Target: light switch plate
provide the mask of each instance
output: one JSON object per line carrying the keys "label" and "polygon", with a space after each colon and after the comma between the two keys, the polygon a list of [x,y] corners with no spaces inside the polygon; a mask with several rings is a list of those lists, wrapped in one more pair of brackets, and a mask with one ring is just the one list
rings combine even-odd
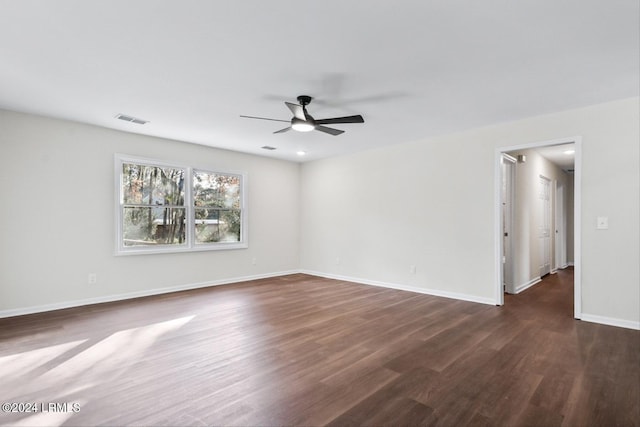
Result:
{"label": "light switch plate", "polygon": [[596,228],[599,229],[608,229],[608,217],[597,217],[597,224]]}

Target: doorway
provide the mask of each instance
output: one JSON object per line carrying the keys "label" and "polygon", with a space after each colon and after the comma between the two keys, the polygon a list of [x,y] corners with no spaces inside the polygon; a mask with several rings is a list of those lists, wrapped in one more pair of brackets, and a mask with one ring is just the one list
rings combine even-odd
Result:
{"label": "doorway", "polygon": [[[505,147],[496,149],[495,164],[495,213],[494,217],[495,241],[495,270],[496,274],[495,297],[496,305],[504,305],[504,291],[509,292],[509,281],[515,282],[516,287],[518,281],[513,279],[514,270],[518,272],[517,258],[522,250],[530,250],[525,248],[513,250],[524,244],[513,231],[514,223],[513,217],[509,218],[506,207],[509,203],[509,193],[505,187],[509,179],[509,167],[504,155],[522,150],[547,150],[563,145],[572,144],[575,153],[572,167],[573,179],[566,182],[573,184],[573,209],[569,208],[566,212],[560,212],[551,206],[560,202],[564,203],[571,200],[567,195],[567,191],[571,192],[571,188],[538,174],[538,187],[534,191],[538,191],[538,203],[531,202],[530,208],[540,219],[527,235],[536,240],[536,244],[532,247],[539,258],[539,264],[532,258],[531,276],[543,275],[568,265],[566,252],[568,235],[572,237],[574,276],[574,318],[581,319],[581,261],[580,245],[581,215],[580,207],[581,201],[581,137],[573,137]],[[505,232],[510,232],[511,239],[505,239]],[[516,195],[520,193],[520,186],[516,184]],[[507,256],[512,253],[510,265]],[[519,207],[512,205],[512,212]],[[567,218],[567,222],[556,218]],[[519,156],[515,165],[521,161]],[[567,231],[569,226],[573,233]]]}

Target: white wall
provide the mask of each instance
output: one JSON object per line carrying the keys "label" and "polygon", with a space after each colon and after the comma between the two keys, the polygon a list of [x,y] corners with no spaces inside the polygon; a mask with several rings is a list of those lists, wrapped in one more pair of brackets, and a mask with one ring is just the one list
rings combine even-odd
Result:
{"label": "white wall", "polygon": [[[4,111],[0,111],[0,174],[2,207],[0,214],[0,314],[8,315],[96,300],[104,300],[116,296],[152,293],[157,289],[233,281],[249,277],[266,276],[297,270],[299,265],[299,164],[179,142],[115,131],[98,127]],[[209,166],[225,170],[246,172],[248,176],[249,248],[238,250],[128,256],[114,256],[115,227],[114,152],[198,166]],[[97,273],[97,285],[87,285],[88,273]]]}
{"label": "white wall", "polygon": [[[325,275],[457,296],[485,302],[495,301],[494,218],[494,172],[496,149],[575,136],[582,136],[582,306],[583,318],[640,327],[640,233],[639,98],[633,98],[544,116],[304,164],[301,170],[301,265],[303,270]],[[610,230],[595,230],[596,216],[609,216]],[[416,274],[410,274],[410,265],[416,265]]]}
{"label": "white wall", "polygon": [[[582,136],[582,303],[583,319],[640,327],[640,159],[639,98],[633,98],[315,162],[302,165],[63,121],[0,111],[0,178],[2,182],[0,224],[0,315],[108,298],[194,284],[221,283],[249,277],[273,275],[298,270],[491,303],[495,301],[494,219],[495,159],[497,149],[573,136]],[[113,154],[117,152],[190,164],[205,164],[249,173],[250,241],[247,250],[114,257],[114,215]],[[610,230],[595,230],[596,216],[609,216]],[[89,272],[98,274],[97,286],[86,285]]]}

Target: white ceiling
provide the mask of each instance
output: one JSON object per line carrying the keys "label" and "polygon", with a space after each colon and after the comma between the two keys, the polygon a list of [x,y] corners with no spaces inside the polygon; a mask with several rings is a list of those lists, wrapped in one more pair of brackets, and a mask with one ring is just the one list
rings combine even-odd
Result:
{"label": "white ceiling", "polygon": [[535,149],[539,154],[565,171],[573,171],[575,167],[575,143],[570,143],[568,144],[563,144],[540,147]]}
{"label": "white ceiling", "polygon": [[[638,0],[506,0],[326,1],[96,0],[0,0],[0,108],[84,122],[100,126],[297,161],[305,161],[639,95],[640,81],[640,8]],[[239,118],[241,114],[289,120],[291,116],[283,101],[293,101],[302,93],[316,98],[307,109],[316,118],[362,114],[366,123],[333,126],[347,131],[336,137],[318,132],[271,134],[287,124]],[[151,121],[143,126],[114,119],[118,112]],[[304,159],[296,156],[298,149],[308,152]],[[270,152],[261,149],[265,144],[278,148]]]}

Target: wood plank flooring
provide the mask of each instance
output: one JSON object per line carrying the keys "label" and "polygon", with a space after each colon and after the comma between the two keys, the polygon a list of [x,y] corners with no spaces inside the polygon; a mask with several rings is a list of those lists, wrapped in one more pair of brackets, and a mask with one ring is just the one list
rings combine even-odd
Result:
{"label": "wood plank flooring", "polygon": [[0,413],[0,424],[20,426],[42,425],[237,426],[306,425],[561,426],[640,426],[640,332],[573,320],[573,271],[566,268],[518,296],[505,295],[505,306],[497,307],[301,275],[296,275],[0,320],[0,402],[36,403],[38,413]]}

